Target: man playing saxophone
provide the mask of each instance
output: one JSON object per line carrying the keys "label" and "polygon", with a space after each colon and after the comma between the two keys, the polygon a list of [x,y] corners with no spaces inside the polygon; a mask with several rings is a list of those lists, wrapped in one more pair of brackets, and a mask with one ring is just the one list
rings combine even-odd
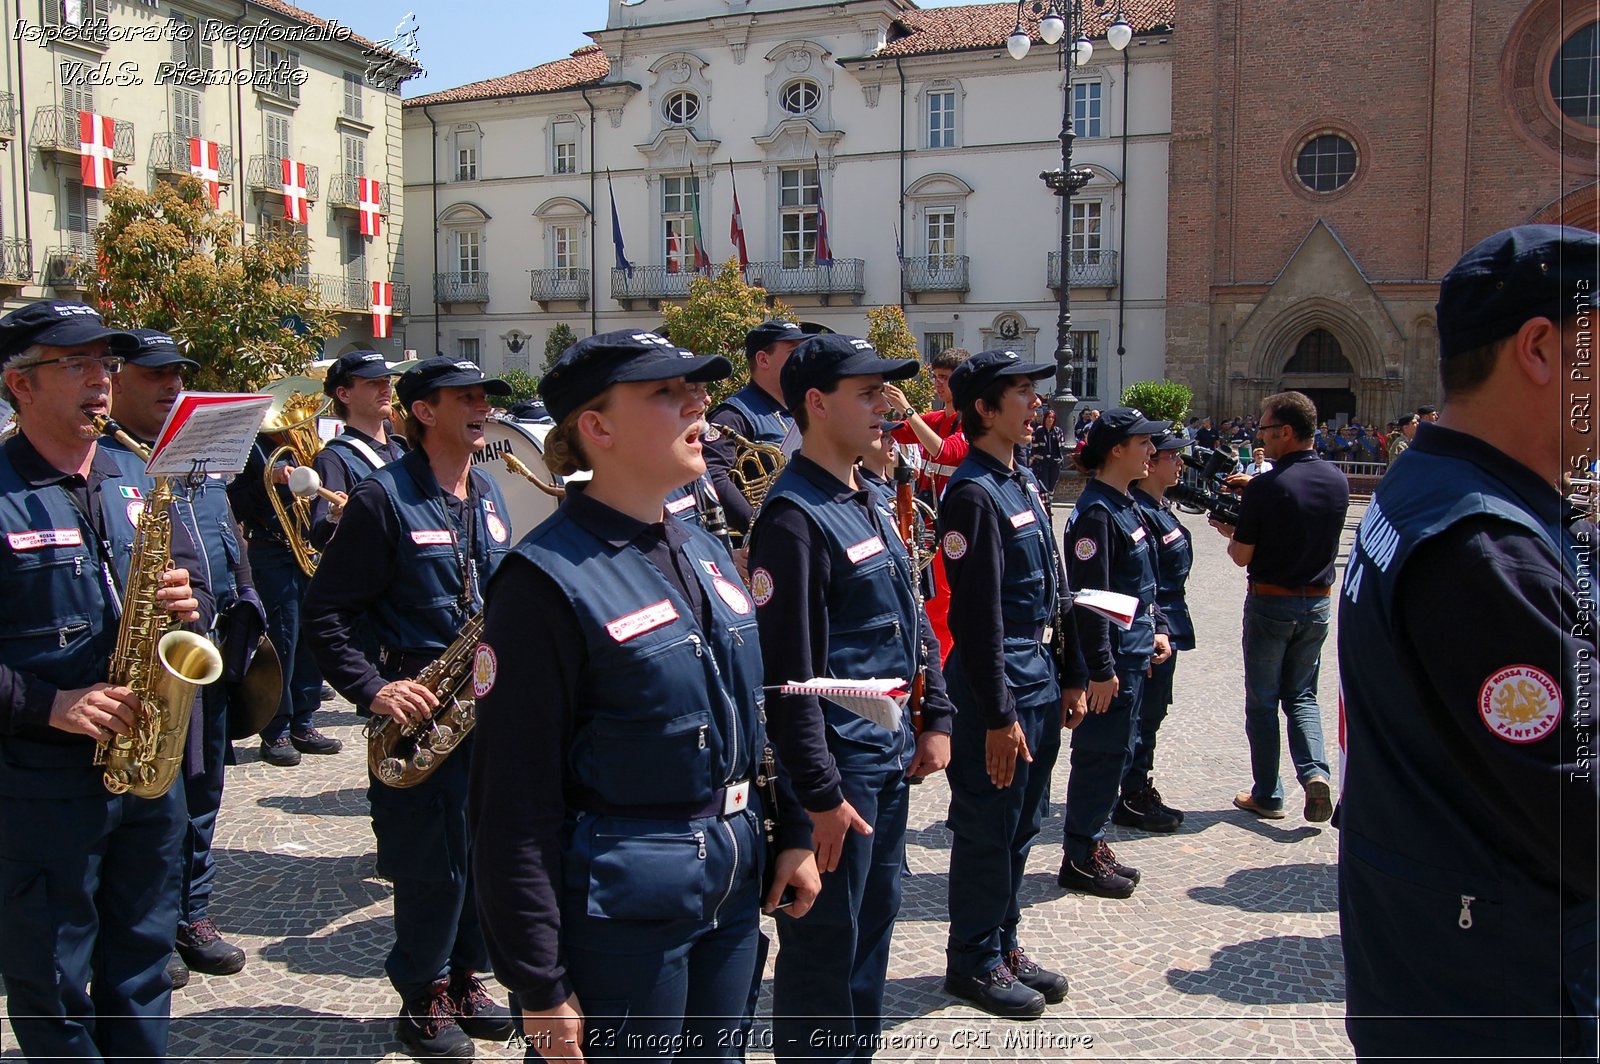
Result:
{"label": "man playing saxophone", "polygon": [[180,850],[187,818],[181,785],[153,798],[109,793],[94,758],[97,744],[131,732],[143,707],[131,689],[105,683],[129,588],[154,587],[155,605],[182,623],[210,625],[214,607],[184,522],[172,520],[171,569],[159,574],[129,571],[137,525],[154,486],[138,459],[100,447],[92,418],[109,414],[111,381],[136,346],[133,335],[107,328],[92,308],[80,303],[44,299],[0,317],[1,396],[18,409],[19,431],[0,448],[0,585],[7,589],[7,609],[0,614],[0,969],[15,1037],[27,1059],[163,1059],[171,1004],[167,965],[178,925]]}
{"label": "man playing saxophone", "polygon": [[[490,395],[510,394],[505,382],[485,377],[474,363],[439,357],[423,361],[401,376],[394,391],[410,422],[413,447],[404,457],[377,470],[353,486],[336,533],[327,545],[305,601],[303,624],[324,676],[362,712],[390,718],[403,727],[432,719],[441,694],[415,678],[447,649],[482,605],[482,589],[512,544],[505,501],[494,481],[469,464],[484,445]],[[472,1057],[470,1037],[505,1039],[513,1029],[510,1014],[488,996],[476,975],[489,964],[472,896],[465,803],[473,735],[442,751],[430,773],[414,786],[394,787],[368,774],[379,874],[393,882],[395,940],[385,971],[403,1002],[397,1036],[416,1057]],[[371,659],[363,629],[376,639],[377,659]]]}

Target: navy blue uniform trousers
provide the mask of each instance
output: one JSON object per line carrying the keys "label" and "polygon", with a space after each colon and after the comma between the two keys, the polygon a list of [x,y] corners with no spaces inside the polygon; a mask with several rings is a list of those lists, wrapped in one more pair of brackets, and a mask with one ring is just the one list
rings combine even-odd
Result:
{"label": "navy blue uniform trousers", "polygon": [[811,911],[799,921],[781,913],[777,918],[779,949],[773,992],[773,1028],[776,1056],[847,1061],[870,1059],[881,1026],[891,936],[901,899],[901,883],[910,791],[898,764],[855,765],[836,751],[844,797],[875,831],[870,836],[848,831],[838,869],[822,876],[822,891]]}
{"label": "navy blue uniform trousers", "polygon": [[311,649],[301,637],[301,607],[310,581],[287,548],[270,540],[257,538],[249,541],[248,556],[255,586],[267,616],[268,634],[278,654],[284,675],[284,689],[277,714],[260,733],[262,739],[270,743],[288,732],[303,733],[311,727],[312,715],[320,704],[321,675]]}
{"label": "navy blue uniform trousers", "polygon": [[1086,870],[1089,854],[1104,837],[1107,824],[1133,756],[1135,740],[1139,730],[1138,713],[1145,679],[1143,666],[1125,668],[1120,660],[1117,675],[1121,683],[1118,693],[1105,713],[1091,713],[1072,733],[1070,757],[1071,770],[1068,778],[1064,813],[1065,857]]}
{"label": "navy blue uniform trousers", "polygon": [[1151,666],[1151,674],[1143,680],[1140,700],[1137,710],[1136,736],[1132,757],[1123,778],[1121,789],[1124,794],[1138,792],[1152,781],[1156,742],[1159,729],[1166,717],[1173,700],[1174,682],[1178,653],[1174,650],[1165,661]]}
{"label": "navy blue uniform trousers", "polygon": [[201,688],[201,710],[198,733],[193,722],[187,743],[199,747],[199,772],[185,773],[185,788],[188,823],[183,846],[184,874],[180,918],[182,923],[193,924],[207,916],[216,869],[213,847],[217,819],[222,797],[225,767],[229,746],[227,734],[227,687],[219,682]]}
{"label": "navy blue uniform trousers", "polygon": [[[32,1061],[53,1058],[117,1061],[165,1059],[172,989],[166,970],[176,932],[181,874],[180,850],[186,819],[182,779],[157,799],[110,795],[99,782],[103,769],[87,764],[61,772],[83,775],[57,795],[0,798],[0,975],[4,976],[11,1028],[25,1056]],[[53,758],[69,752],[87,763],[86,751],[9,739],[0,756],[17,757],[20,746]]]}

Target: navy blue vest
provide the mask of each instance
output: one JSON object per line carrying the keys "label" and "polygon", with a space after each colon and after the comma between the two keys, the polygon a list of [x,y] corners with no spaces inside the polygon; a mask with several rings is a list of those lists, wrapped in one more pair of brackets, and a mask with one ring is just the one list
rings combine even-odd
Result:
{"label": "navy blue vest", "polygon": [[[878,490],[867,487],[871,518],[856,504],[835,502],[840,485],[811,463],[789,463],[772,486],[766,500],[787,499],[800,508],[822,536],[830,561],[830,578],[824,593],[828,619],[828,651],[817,675],[851,679],[896,678],[911,681],[919,667],[919,610],[909,558]],[[914,744],[909,713],[902,715],[902,728],[897,736],[826,699],[821,702],[829,729],[845,739],[883,749],[889,756],[907,760]],[[760,517],[751,535],[760,534]]]}
{"label": "navy blue vest", "polygon": [[1100,508],[1108,514],[1114,542],[1103,546],[1111,551],[1111,586],[1108,590],[1138,598],[1140,602],[1139,614],[1126,632],[1117,625],[1111,626],[1112,648],[1120,669],[1125,663],[1143,670],[1153,653],[1155,631],[1153,609],[1157,594],[1156,557],[1148,530],[1140,517],[1140,510],[1131,498],[1111,490],[1097,479],[1089,479],[1069,519],[1066,535],[1070,540],[1073,526],[1081,514]]}
{"label": "navy blue vest", "polygon": [[700,478],[670,492],[665,499],[665,509],[668,514],[687,524],[703,527],[699,503],[702,498],[715,498],[708,475],[703,474]]}
{"label": "navy blue vest", "polygon": [[1191,650],[1195,648],[1195,633],[1185,596],[1185,587],[1193,562],[1192,536],[1173,511],[1136,486],[1131,493],[1156,544],[1157,586],[1156,600],[1167,622],[1171,644],[1174,650]]}
{"label": "navy blue vest", "polygon": [[[327,441],[326,447],[343,462],[349,472],[349,483],[353,485],[371,475],[379,466],[374,465],[362,448],[354,445],[353,438],[345,432]],[[370,449],[380,458],[387,459],[386,449],[375,447],[365,439],[356,441]]]}
{"label": "navy blue vest", "polygon": [[[782,441],[794,421],[786,409],[761,388],[751,383],[725,399],[718,409],[725,407],[735,409],[744,416],[751,428],[752,434],[749,438],[754,442],[778,443]],[[718,411],[713,409],[712,416]]]}
{"label": "navy blue vest", "polygon": [[[1000,516],[1003,563],[1000,593],[1004,631],[1003,646],[1007,684],[1013,691],[1018,709],[1060,700],[1060,689],[1053,656],[1039,638],[1039,631],[1058,622],[1062,577],[1048,517],[1040,498],[1036,481],[1029,470],[1018,468],[1022,483],[982,462],[972,451],[951,477],[946,489],[969,479],[979,484],[996,503]],[[959,665],[959,655],[952,655],[951,661]]]}
{"label": "navy blue vest", "polygon": [[[495,568],[512,545],[506,502],[497,484],[474,467],[470,470],[471,498],[476,504],[466,516],[472,528],[458,531],[424,453],[420,449],[378,470],[366,479],[383,484],[385,496],[400,527],[397,568],[406,578],[393,581],[369,612],[374,634],[383,649],[407,652],[434,652],[445,649],[471,614],[481,608],[482,592]],[[463,566],[476,567],[475,591],[463,602]]]}

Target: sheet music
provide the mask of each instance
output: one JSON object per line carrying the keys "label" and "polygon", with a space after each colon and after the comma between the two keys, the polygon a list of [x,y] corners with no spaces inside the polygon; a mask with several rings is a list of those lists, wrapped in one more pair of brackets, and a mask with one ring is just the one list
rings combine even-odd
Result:
{"label": "sheet music", "polygon": [[271,395],[185,392],[178,396],[156,440],[146,471],[153,476],[186,477],[201,472],[211,474],[235,474],[242,472],[254,441],[272,400]]}

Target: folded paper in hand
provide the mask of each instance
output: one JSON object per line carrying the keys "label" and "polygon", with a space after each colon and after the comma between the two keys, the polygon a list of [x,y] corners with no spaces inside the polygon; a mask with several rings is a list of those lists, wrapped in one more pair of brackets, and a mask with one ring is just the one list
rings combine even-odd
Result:
{"label": "folded paper in hand", "polygon": [[807,681],[786,683],[776,688],[779,694],[796,695],[812,695],[829,700],[849,711],[891,731],[900,729],[902,708],[909,696],[906,680],[869,678],[858,680],[827,677],[818,677]]}
{"label": "folded paper in hand", "polygon": [[1075,592],[1073,604],[1078,607],[1084,607],[1106,616],[1124,630],[1129,630],[1140,609],[1140,602],[1138,598],[1105,590],[1093,589],[1085,589]]}

